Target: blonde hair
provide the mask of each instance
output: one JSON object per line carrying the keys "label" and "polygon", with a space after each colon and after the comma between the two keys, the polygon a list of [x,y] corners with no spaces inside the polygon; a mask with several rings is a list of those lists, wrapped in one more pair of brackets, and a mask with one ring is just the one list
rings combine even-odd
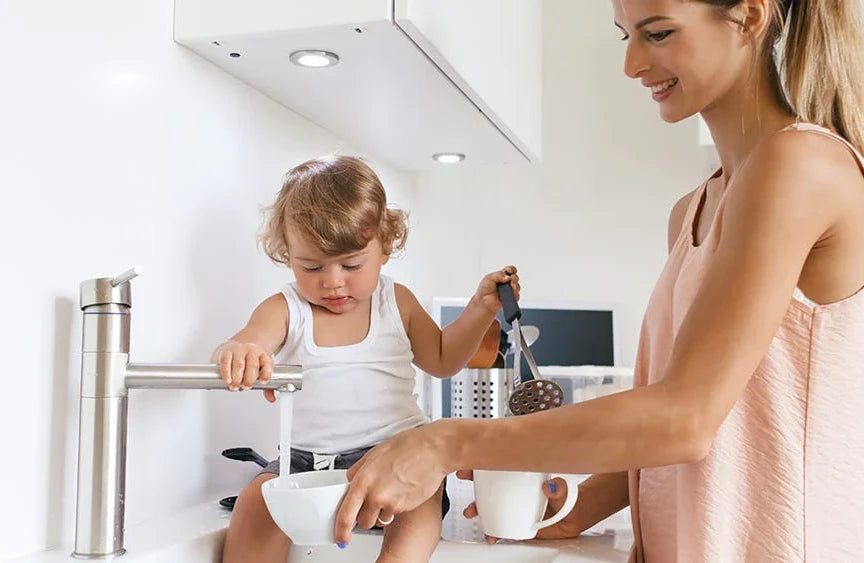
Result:
{"label": "blonde hair", "polygon": [[362,250],[373,238],[378,237],[386,254],[390,255],[403,249],[407,235],[407,214],[399,209],[388,208],[386,195],[380,180],[374,171],[360,158],[336,155],[307,161],[291,169],[286,175],[280,191],[275,201],[267,210],[260,240],[264,251],[275,263],[288,264],[290,260],[290,250],[287,239],[287,229],[294,229],[309,240],[327,256],[336,256]]}
{"label": "blonde hair", "polygon": [[[861,0],[770,0],[772,5],[771,21],[764,41],[761,60],[766,63],[781,103],[788,107],[800,120],[817,124],[833,130],[848,140],[859,150],[864,151],[864,33],[861,16]],[[741,4],[743,0],[696,0],[715,7],[727,13]]]}

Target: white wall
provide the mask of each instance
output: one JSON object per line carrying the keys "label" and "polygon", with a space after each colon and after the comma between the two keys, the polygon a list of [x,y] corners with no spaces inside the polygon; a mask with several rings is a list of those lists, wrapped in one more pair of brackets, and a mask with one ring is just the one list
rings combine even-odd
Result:
{"label": "white wall", "polygon": [[615,27],[610,3],[545,0],[543,22],[543,165],[480,170],[464,166],[421,175],[415,209],[412,254],[423,256],[423,270],[439,275],[417,276],[417,287],[424,296],[465,296],[485,272],[513,262],[521,269],[524,300],[613,302],[621,307],[621,365],[632,365],[642,312],[666,254],[667,213],[676,200],[702,181],[716,160],[712,149],[698,148],[696,122],[692,120],[672,126],[663,123],[648,90],[623,75],[624,46]]}
{"label": "white wall", "polygon": [[[76,466],[80,323],[77,287],[82,279],[115,274],[138,263],[145,274],[133,282],[132,358],[147,362],[206,362],[214,345],[241,325],[255,303],[284,283],[287,273],[269,264],[255,246],[259,206],[268,202],[286,169],[306,158],[349,148],[329,133],[310,124],[172,42],[172,1],[162,0],[64,2],[35,0],[0,3],[0,42],[4,78],[0,87],[0,255],[5,273],[0,278],[0,293],[4,298],[0,335],[5,385],[0,397],[2,448],[0,470],[5,505],[0,512],[0,561],[71,540]],[[127,492],[127,523],[132,523],[238,489],[256,471],[254,466],[222,459],[218,454],[225,447],[250,445],[271,456],[276,452],[278,410],[255,394],[138,391],[131,394]],[[412,207],[413,177],[378,166],[393,202]],[[406,261],[394,261],[391,274],[410,282]]]}

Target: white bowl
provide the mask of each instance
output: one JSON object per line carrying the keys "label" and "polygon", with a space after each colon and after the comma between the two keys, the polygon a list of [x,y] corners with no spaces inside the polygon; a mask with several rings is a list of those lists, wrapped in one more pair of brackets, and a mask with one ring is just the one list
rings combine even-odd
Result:
{"label": "white bowl", "polygon": [[267,507],[276,524],[295,544],[305,546],[317,546],[334,544],[335,515],[348,487],[347,470],[324,470],[285,475],[266,481],[262,486],[262,493]]}

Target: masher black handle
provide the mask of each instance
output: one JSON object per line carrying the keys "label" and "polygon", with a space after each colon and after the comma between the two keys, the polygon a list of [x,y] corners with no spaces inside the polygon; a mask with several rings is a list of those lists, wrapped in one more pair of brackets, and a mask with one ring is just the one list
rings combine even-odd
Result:
{"label": "masher black handle", "polygon": [[512,325],[513,321],[520,319],[522,314],[514,295],[513,289],[509,282],[497,283],[497,292],[503,308],[504,317],[507,323]]}

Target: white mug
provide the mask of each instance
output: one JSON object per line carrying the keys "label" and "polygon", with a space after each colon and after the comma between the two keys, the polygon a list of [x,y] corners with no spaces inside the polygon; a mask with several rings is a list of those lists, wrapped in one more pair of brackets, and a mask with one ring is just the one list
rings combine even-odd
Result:
{"label": "white mug", "polygon": [[[476,506],[484,534],[502,539],[523,540],[534,538],[539,530],[557,523],[569,514],[575,505],[578,495],[578,479],[574,476],[531,472],[474,470],[474,486]],[[556,477],[563,478],[567,485],[567,495],[563,507],[554,515],[543,521],[548,501],[542,490],[543,482]]]}
{"label": "white mug", "polygon": [[348,488],[347,470],[322,470],[286,475],[269,480],[262,484],[262,493],[267,507],[275,523],[295,544],[303,546],[316,546],[334,544],[335,515]]}

